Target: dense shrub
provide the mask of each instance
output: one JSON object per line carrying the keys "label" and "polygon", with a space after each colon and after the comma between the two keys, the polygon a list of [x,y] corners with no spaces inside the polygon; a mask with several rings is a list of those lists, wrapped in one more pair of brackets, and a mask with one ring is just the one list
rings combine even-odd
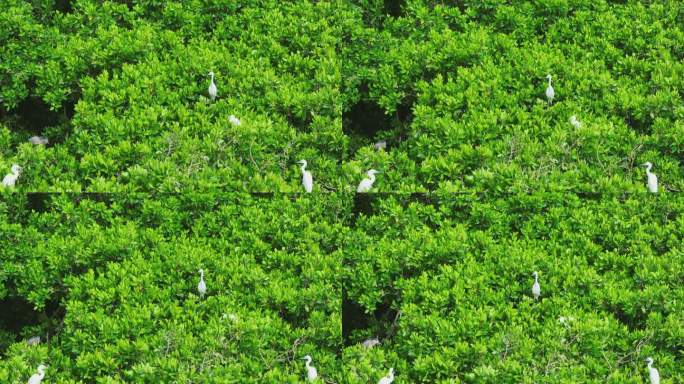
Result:
{"label": "dense shrub", "polygon": [[[3,241],[3,264],[1,300],[20,299],[31,303],[36,314],[51,321],[24,328],[21,336],[43,335],[50,347],[30,347],[21,342],[9,346],[6,359],[0,366],[2,382],[21,382],[42,360],[50,365],[50,382],[72,382],[297,382],[302,372],[301,356],[311,353],[324,376],[339,380],[341,370],[335,352],[340,349],[340,250],[346,232],[344,214],[350,210],[349,200],[337,196],[329,199],[276,197],[263,199],[231,194],[163,198],[156,200],[105,196],[75,200],[69,197],[46,196],[39,211],[33,210],[24,198],[3,203],[1,234]],[[204,300],[197,297],[198,269],[205,269],[208,292]]]}
{"label": "dense shrub", "polygon": [[[0,0],[0,178],[16,163],[24,168],[14,190],[0,189],[0,304],[9,310],[0,315],[0,383],[25,383],[40,362],[48,364],[48,383],[295,383],[304,381],[303,355],[310,354],[325,383],[374,383],[394,366],[398,383],[554,383],[577,382],[641,383],[646,379],[645,357],[653,357],[665,383],[682,383],[684,247],[684,164],[684,13],[677,1],[504,0],[452,1],[415,0],[289,1],[263,0],[229,1]],[[294,161],[307,158],[314,180],[314,195],[301,194],[301,174]],[[371,195],[352,195],[365,170],[381,170]],[[653,162],[662,193],[647,195],[642,162]],[[556,97],[549,106],[544,95],[547,74],[552,74]],[[206,271],[207,296],[197,296],[198,269]],[[209,71],[215,72],[219,97],[208,100]],[[539,271],[541,299],[530,297],[534,271]],[[32,135],[47,135],[51,144],[39,147],[26,141]],[[363,340],[378,336],[382,344],[366,350]],[[27,346],[26,338],[41,335],[40,345]],[[388,142],[385,151],[372,148],[378,139]],[[568,122],[573,114],[582,122],[578,129]]]}
{"label": "dense shrub", "polygon": [[[70,119],[36,127],[18,122],[6,144],[11,146],[0,163],[2,169],[18,162],[25,167],[18,186],[25,191],[173,191],[198,190],[290,191],[299,189],[295,160],[306,158],[317,176],[316,190],[339,189],[337,164],[348,144],[341,130],[339,34],[338,18],[342,17],[333,3],[257,1],[230,5],[222,1],[166,2],[161,6],[149,1],[133,6],[111,1],[75,1],[69,12],[51,11],[42,24],[31,17],[42,8],[8,0],[10,7],[2,7],[2,36],[12,39],[3,47],[0,77],[6,120],[12,121],[21,111],[12,108],[28,98],[38,99],[63,114],[74,113]],[[37,155],[34,148],[22,145],[34,130],[58,144]],[[215,103],[208,102],[209,71],[215,72],[219,96]],[[229,123],[229,115],[236,115],[243,123],[237,127]]]}
{"label": "dense shrub", "polygon": [[[388,139],[399,147],[388,154],[358,151],[353,161],[387,171],[377,186],[384,191],[449,190],[500,190],[513,191],[543,189],[583,191],[643,190],[644,172],[635,166],[646,161],[655,163],[666,189],[682,192],[683,168],[681,139],[684,113],[683,52],[684,35],[679,4],[665,2],[613,4],[609,2],[566,1],[510,2],[452,2],[412,0],[404,2],[400,16],[383,16],[377,2],[355,2],[359,10],[355,29],[351,29],[343,67],[346,112],[359,102],[377,104],[391,116],[401,109],[411,109],[411,114],[397,121],[397,127],[377,134],[377,139]],[[544,94],[547,73],[552,75],[556,96],[553,105],[547,106]],[[584,126],[574,129],[568,121],[575,114]]]}
{"label": "dense shrub", "polygon": [[[643,359],[656,355],[661,373],[675,382],[684,375],[681,367],[683,278],[684,253],[680,242],[684,235],[684,199],[646,196],[599,200],[571,198],[564,194],[534,194],[482,201],[476,197],[433,196],[429,203],[395,196],[374,199],[372,214],[359,216],[344,255],[350,265],[344,285],[350,298],[363,307],[370,327],[354,331],[355,343],[376,334],[384,338],[382,346],[362,354],[357,346],[345,350],[352,382],[370,382],[378,375],[367,367],[395,366],[404,382],[418,383],[453,382],[590,382],[639,383],[646,374]],[[536,301],[531,297],[532,271],[540,271],[541,299]]]}

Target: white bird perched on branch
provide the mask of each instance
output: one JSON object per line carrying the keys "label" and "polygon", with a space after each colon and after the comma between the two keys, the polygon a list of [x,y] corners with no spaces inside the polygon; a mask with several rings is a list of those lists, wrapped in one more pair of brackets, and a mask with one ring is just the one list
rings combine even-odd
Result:
{"label": "white bird perched on branch", "polygon": [[316,380],[318,376],[316,368],[310,365],[312,359],[310,355],[306,355],[302,360],[306,360],[305,366],[307,370],[307,378],[309,382],[312,382]]}
{"label": "white bird perched on branch", "polygon": [[653,384],[660,384],[660,378],[659,373],[657,369],[652,367],[654,360],[650,357],[649,356],[646,360],[648,366],[649,372],[650,383]]}
{"label": "white bird perched on branch", "polygon": [[306,170],[307,165],[307,161],[305,160],[300,160],[296,163],[301,164],[302,179],[302,183],[306,192],[311,193],[312,192],[313,184],[312,176],[311,172]]}
{"label": "white bird perched on branch", "polygon": [[368,349],[372,348],[377,345],[381,344],[377,336],[376,338],[371,338],[364,341],[362,345],[363,345],[363,347]]}
{"label": "white bird perched on branch", "polygon": [[36,336],[29,338],[27,341],[27,345],[31,346],[38,345],[40,342],[40,336]]}
{"label": "white bird perched on branch", "polygon": [[234,115],[230,115],[229,118],[229,122],[234,125],[236,126],[240,126],[241,125],[241,121],[235,116]]}
{"label": "white bird perched on branch", "polygon": [[538,273],[535,271],[533,274],[535,280],[532,289],[532,293],[536,301],[539,298],[540,294],[540,286],[538,282]]}
{"label": "white bird perched on branch", "polygon": [[576,119],[578,118],[574,115],[573,114],[570,118],[570,122],[573,127],[577,129],[581,128],[581,123]]}
{"label": "white bird perched on branch", "polygon": [[385,150],[387,145],[387,144],[386,140],[382,140],[377,142],[374,144],[374,149],[377,150]]}
{"label": "white bird perched on branch", "polygon": [[646,167],[647,178],[648,188],[651,193],[657,193],[658,191],[658,182],[657,177],[654,173],[650,173],[653,166],[651,162],[647,162],[641,165]]}
{"label": "white bird perched on branch", "polygon": [[203,269],[200,269],[199,272],[201,276],[200,279],[200,281],[197,288],[201,299],[205,295],[207,288],[206,289],[206,284],[204,280],[204,273]]}
{"label": "white bird perched on branch", "polygon": [[35,145],[47,145],[49,142],[47,137],[43,136],[33,136],[28,139],[28,141],[31,143]]}
{"label": "white bird perched on branch", "polygon": [[214,101],[217,95],[217,87],[214,81],[214,75],[213,71],[208,74],[211,78],[211,80],[210,84],[208,88],[208,93],[212,101]]}
{"label": "white bird perched on branch", "polygon": [[359,193],[365,193],[369,192],[372,187],[374,182],[375,182],[375,174],[380,172],[376,170],[372,169],[366,172],[368,177],[363,179],[358,186],[357,191]]}
{"label": "white bird perched on branch", "polygon": [[379,380],[378,384],[391,384],[394,380],[394,370],[393,368],[389,368],[389,371],[387,375]]}
{"label": "white bird perched on branch", "polygon": [[37,369],[37,373],[31,376],[28,381],[28,384],[40,384],[45,376],[45,372],[46,366],[41,364],[42,365],[39,365]]}
{"label": "white bird perched on branch", "polygon": [[19,165],[15,164],[14,163],[11,167],[11,172],[4,177],[2,182],[3,186],[8,187],[14,187],[17,180],[19,176],[23,169]]}
{"label": "white bird perched on branch", "polygon": [[547,97],[548,104],[551,104],[555,95],[554,89],[553,88],[551,84],[551,76],[549,73],[546,77],[548,80],[548,86],[545,92],[546,97]]}

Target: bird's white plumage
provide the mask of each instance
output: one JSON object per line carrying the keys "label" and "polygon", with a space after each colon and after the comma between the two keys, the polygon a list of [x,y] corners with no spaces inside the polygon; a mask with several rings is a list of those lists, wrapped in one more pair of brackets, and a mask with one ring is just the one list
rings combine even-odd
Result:
{"label": "bird's white plumage", "polygon": [[40,384],[45,376],[45,372],[44,372],[46,368],[45,365],[40,364],[37,369],[37,373],[31,376],[28,381],[28,384]]}
{"label": "bird's white plumage", "polygon": [[311,356],[307,355],[302,359],[306,361],[305,366],[307,370],[307,378],[309,382],[312,382],[316,380],[318,376],[316,368],[310,365],[310,364],[312,360]]}
{"label": "bird's white plumage", "polygon": [[16,164],[13,164],[10,173],[6,175],[3,179],[2,183],[4,187],[14,187],[19,176],[22,171],[22,167]]}
{"label": "bird's white plumage", "polygon": [[241,121],[235,116],[234,115],[230,115],[229,118],[229,122],[234,125],[236,126],[240,126],[241,125]]}
{"label": "bird's white plumage", "polygon": [[555,95],[555,92],[551,84],[551,76],[550,74],[545,77],[548,79],[548,86],[546,89],[545,94],[547,98],[548,103],[551,104]]}
{"label": "bird's white plumage", "polygon": [[536,301],[539,298],[540,294],[540,286],[538,282],[538,273],[535,271],[533,274],[535,280],[533,285],[532,288],[532,293]]}
{"label": "bird's white plumage", "polygon": [[577,129],[581,128],[581,123],[578,121],[576,116],[574,115],[570,117],[570,122],[573,126],[573,127]]}
{"label": "bird's white plumage", "polygon": [[207,288],[206,289],[206,284],[204,280],[204,272],[201,268],[199,271],[199,272],[201,276],[200,279],[200,281],[197,288],[201,299],[205,295]]}
{"label": "bird's white plumage", "polygon": [[302,180],[302,184],[304,188],[307,193],[311,193],[312,192],[313,184],[312,173],[306,170],[307,165],[307,161],[305,160],[299,160],[298,163],[301,164]]}
{"label": "bird's white plumage", "polygon": [[217,95],[217,87],[214,81],[214,73],[210,71],[208,75],[211,77],[211,81],[210,84],[208,88],[208,92],[210,97],[212,101],[215,100],[215,99]]}
{"label": "bird's white plumage", "polygon": [[370,191],[375,181],[375,174],[379,172],[371,168],[371,170],[367,171],[367,178],[364,178],[360,183],[357,188],[357,192],[360,193],[366,193]]}
{"label": "bird's white plumage", "polygon": [[651,171],[653,165],[649,162],[647,162],[641,165],[646,166],[647,180],[647,184],[649,192],[653,193],[657,193],[658,191],[658,181],[657,176],[653,173]]}
{"label": "bird's white plumage", "polygon": [[36,336],[32,337],[27,340],[27,344],[30,346],[37,345],[40,343],[40,336]]}
{"label": "bird's white plumage", "polygon": [[392,368],[390,368],[388,373],[385,377],[381,378],[378,382],[378,384],[391,384],[394,380],[394,369]]}
{"label": "bird's white plumage", "polygon": [[49,142],[47,137],[41,136],[33,136],[28,139],[28,141],[31,143],[35,145],[47,145]]}
{"label": "bird's white plumage", "polygon": [[363,345],[363,347],[368,349],[380,344],[380,342],[378,338],[376,336],[375,338],[371,338],[364,341],[362,345]]}
{"label": "bird's white plumage", "polygon": [[374,144],[374,149],[377,150],[385,150],[387,145],[387,144],[386,140],[382,140],[377,142]]}
{"label": "bird's white plumage", "polygon": [[658,370],[652,366],[654,361],[651,357],[650,357],[646,359],[648,366],[650,383],[653,384],[660,384],[660,376]]}

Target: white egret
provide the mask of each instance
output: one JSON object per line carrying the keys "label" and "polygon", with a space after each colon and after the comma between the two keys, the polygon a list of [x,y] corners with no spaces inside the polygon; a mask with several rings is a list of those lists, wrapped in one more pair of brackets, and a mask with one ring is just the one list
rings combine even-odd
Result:
{"label": "white egret", "polygon": [[646,167],[647,178],[648,182],[648,188],[651,193],[657,193],[658,191],[658,183],[657,176],[653,173],[651,173],[652,166],[653,166],[651,162],[647,162],[641,165]]}
{"label": "white egret", "polygon": [[210,71],[208,75],[211,77],[211,82],[209,87],[208,88],[208,92],[210,97],[212,101],[215,100],[215,99],[217,95],[217,87],[214,81],[214,73]]}
{"label": "white egret", "polygon": [[578,121],[576,116],[574,115],[573,114],[570,118],[570,122],[573,126],[573,127],[577,129],[581,128],[581,123]]}
{"label": "white egret", "polygon": [[43,136],[33,136],[28,139],[28,141],[31,143],[35,145],[47,145],[49,142],[47,137]]}
{"label": "white egret", "polygon": [[548,104],[551,104],[555,95],[554,89],[553,88],[551,84],[551,76],[549,73],[546,77],[548,80],[548,86],[545,92],[546,97],[547,97]]}
{"label": "white egret", "polygon": [[42,364],[38,366],[37,371],[39,373],[32,375],[28,381],[28,384],[40,384],[45,376],[45,372],[46,366]]}
{"label": "white egret", "polygon": [[313,184],[312,176],[311,172],[306,170],[307,165],[307,161],[305,160],[300,160],[296,163],[301,164],[302,178],[302,183],[307,193],[311,193],[312,192]]}
{"label": "white egret", "polygon": [[310,365],[312,359],[310,355],[306,355],[302,360],[306,360],[305,366],[307,370],[307,377],[308,381],[312,382],[316,380],[318,376],[316,368]]}
{"label": "white egret", "polygon": [[236,126],[240,126],[241,125],[241,121],[235,116],[234,115],[230,115],[229,118],[229,122],[234,125]]}
{"label": "white egret", "polygon": [[376,337],[365,340],[363,343],[363,347],[369,349],[377,345],[381,344],[378,338]]}
{"label": "white egret", "polygon": [[659,373],[657,369],[652,367],[654,360],[650,357],[649,356],[646,360],[648,366],[649,372],[650,383],[653,384],[659,384],[660,382],[660,378]]}
{"label": "white egret", "polygon": [[380,172],[376,170],[372,169],[366,172],[368,177],[363,179],[358,186],[357,191],[359,193],[365,193],[369,192],[372,187],[374,182],[375,182],[375,174]]}
{"label": "white egret", "polygon": [[540,294],[540,286],[538,282],[538,273],[535,271],[533,274],[535,280],[532,289],[532,293],[536,301],[539,298]]}
{"label": "white egret", "polygon": [[11,167],[11,172],[4,177],[2,182],[3,186],[8,187],[14,187],[17,179],[22,171],[23,169],[19,165],[15,164],[14,163]]}
{"label": "white egret", "polygon": [[377,150],[385,150],[387,145],[387,144],[386,140],[382,140],[377,142],[374,144],[374,149]]}
{"label": "white egret", "polygon": [[391,384],[394,380],[394,369],[392,368],[390,368],[388,373],[387,376],[384,377],[379,380],[378,384]]}
{"label": "white egret", "polygon": [[38,345],[40,342],[40,336],[36,336],[32,337],[27,340],[27,344],[30,346]]}
{"label": "white egret", "polygon": [[206,289],[206,284],[204,280],[204,273],[203,269],[200,269],[199,272],[201,275],[200,281],[197,288],[201,299],[205,295],[207,288]]}

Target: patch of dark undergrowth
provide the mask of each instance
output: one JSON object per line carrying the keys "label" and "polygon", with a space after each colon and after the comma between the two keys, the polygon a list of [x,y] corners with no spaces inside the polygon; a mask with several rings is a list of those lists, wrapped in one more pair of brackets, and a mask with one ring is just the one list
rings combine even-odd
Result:
{"label": "patch of dark undergrowth", "polygon": [[[0,313],[0,354],[4,354],[9,345],[28,337],[39,336],[42,341],[46,341],[59,332],[65,312],[57,300],[47,302],[44,311],[37,311],[34,306],[22,297],[14,296],[9,296],[0,301],[0,305],[3,309]],[[25,334],[31,330],[31,334]]]}

